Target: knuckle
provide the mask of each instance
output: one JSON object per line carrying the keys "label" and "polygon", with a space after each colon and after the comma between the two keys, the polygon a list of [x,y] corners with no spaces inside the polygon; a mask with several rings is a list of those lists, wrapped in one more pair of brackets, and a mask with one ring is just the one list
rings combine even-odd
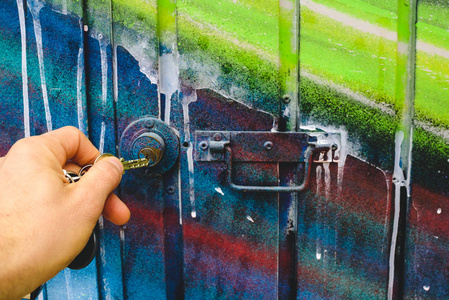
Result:
{"label": "knuckle", "polygon": [[38,137],[29,137],[20,140],[15,143],[11,149],[12,150],[17,153],[23,155],[27,155],[27,156],[37,151],[35,150],[38,149],[43,146],[42,145],[39,140]]}
{"label": "knuckle", "polygon": [[64,130],[71,134],[79,134],[82,132],[79,129],[73,126],[66,126],[60,129],[63,130]]}

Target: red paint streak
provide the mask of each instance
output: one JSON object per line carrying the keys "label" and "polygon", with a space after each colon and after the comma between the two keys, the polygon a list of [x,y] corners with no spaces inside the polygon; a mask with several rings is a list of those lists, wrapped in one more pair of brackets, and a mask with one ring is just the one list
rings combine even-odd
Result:
{"label": "red paint streak", "polygon": [[414,184],[412,187],[412,203],[410,219],[412,226],[416,227],[421,231],[423,231],[429,234],[449,239],[449,199],[442,195],[429,191],[418,185]]}
{"label": "red paint streak", "polygon": [[184,225],[184,235],[185,243],[194,247],[201,251],[205,250],[215,252],[219,252],[221,253],[230,260],[237,258],[259,268],[263,268],[270,273],[275,274],[277,270],[277,245],[269,245],[250,241],[237,238],[238,237],[220,233],[200,224],[191,222],[186,222]]}
{"label": "red paint streak", "polygon": [[390,176],[376,167],[360,160],[352,156],[348,155],[346,159],[343,180],[342,195],[335,200],[346,209],[366,217],[374,219],[380,223],[385,223],[386,218],[389,218],[391,211],[391,183]]}
{"label": "red paint streak", "polygon": [[147,230],[152,230],[156,229],[161,232],[163,228],[163,217],[162,212],[151,209],[147,206],[141,204],[139,203],[133,202],[131,203],[127,203],[128,208],[130,209],[131,213],[130,225],[137,224],[140,228],[144,227],[149,229]]}

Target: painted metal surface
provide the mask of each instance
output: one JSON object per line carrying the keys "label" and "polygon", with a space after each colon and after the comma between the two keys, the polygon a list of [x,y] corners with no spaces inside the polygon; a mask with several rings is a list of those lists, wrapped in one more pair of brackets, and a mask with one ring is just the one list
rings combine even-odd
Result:
{"label": "painted metal surface", "polygon": [[[83,130],[100,150],[131,159],[135,134],[130,132],[140,120],[156,119],[179,137],[179,156],[169,171],[135,170],[126,173],[117,192],[131,209],[132,220],[121,228],[99,219],[100,248],[96,259],[85,270],[64,270],[46,285],[40,299],[325,299],[449,298],[448,236],[449,108],[449,8],[444,1],[308,0],[218,1],[188,0],[3,0],[0,4],[0,82],[1,89],[0,152],[3,156],[16,140],[70,124]],[[309,175],[304,159],[310,135],[337,145],[336,153],[322,151],[312,156]],[[238,186],[295,188],[308,176],[309,182],[304,191],[277,193]],[[212,141],[218,149],[228,143],[230,151],[203,154]]]}

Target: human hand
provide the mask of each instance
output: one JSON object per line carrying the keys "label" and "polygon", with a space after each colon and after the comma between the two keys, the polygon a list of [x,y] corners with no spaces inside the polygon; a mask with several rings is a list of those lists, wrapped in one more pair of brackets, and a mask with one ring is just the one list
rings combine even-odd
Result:
{"label": "human hand", "polygon": [[69,184],[61,169],[78,172],[80,167],[93,162],[100,153],[91,143],[84,134],[74,127],[65,127],[42,135],[23,139],[14,144],[6,156],[0,159],[0,233],[0,299],[15,299],[25,295],[53,277],[60,271],[69,265],[86,244],[101,214],[117,225],[125,224],[130,218],[129,208],[112,192],[120,182],[124,167],[116,157],[109,157],[99,160],[78,182]]}

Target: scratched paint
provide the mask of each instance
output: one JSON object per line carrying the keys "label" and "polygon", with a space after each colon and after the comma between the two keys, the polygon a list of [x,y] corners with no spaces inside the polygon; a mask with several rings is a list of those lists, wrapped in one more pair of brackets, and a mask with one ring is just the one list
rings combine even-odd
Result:
{"label": "scratched paint", "polygon": [[[88,133],[93,142],[102,150],[115,153],[120,134],[133,121],[146,115],[163,119],[179,132],[182,145],[178,183],[178,204],[164,203],[164,179],[148,177],[143,171],[127,174],[122,187],[122,196],[132,209],[133,219],[127,227],[120,230],[107,223],[102,228],[101,260],[80,273],[65,271],[48,285],[47,298],[79,293],[103,299],[116,297],[144,298],[150,292],[157,298],[167,298],[178,293],[166,275],[180,270],[182,290],[187,297],[274,298],[293,285],[297,298],[387,298],[396,269],[392,266],[398,259],[390,249],[403,229],[398,223],[401,212],[396,195],[391,194],[406,163],[407,184],[412,201],[408,228],[406,280],[403,292],[408,297],[447,297],[449,277],[442,259],[449,248],[445,215],[449,211],[447,183],[448,162],[447,103],[438,99],[447,99],[446,32],[438,30],[446,26],[447,5],[423,1],[418,12],[418,51],[416,77],[415,123],[413,136],[405,134],[406,141],[413,145],[411,158],[399,160],[402,145],[396,132],[403,122],[411,123],[411,114],[402,115],[403,106],[395,93],[397,55],[408,53],[395,38],[398,13],[396,1],[342,2],[341,7],[331,1],[301,1],[300,70],[300,123],[343,134],[338,165],[318,162],[312,169],[311,188],[288,207],[288,219],[298,223],[286,232],[296,234],[297,257],[294,266],[298,284],[285,284],[277,275],[282,265],[278,260],[280,246],[278,197],[236,193],[225,184],[225,163],[206,164],[195,161],[194,132],[198,130],[275,130],[283,86],[279,82],[279,68],[291,65],[290,57],[284,51],[294,49],[296,42],[286,34],[295,1],[221,1],[212,5],[210,1],[179,1],[175,8],[172,1],[88,1],[87,18],[78,0],[27,1],[40,9],[35,11],[23,10],[23,1],[5,0],[0,18],[16,22],[2,22],[0,40],[5,49],[22,49],[0,55],[1,79],[7,113],[1,116],[3,153],[11,143],[23,136],[36,134],[68,124],[77,125]],[[236,166],[236,180],[277,183],[277,167],[271,164],[249,165]],[[157,2],[160,10],[171,8],[177,14],[165,16],[176,35],[166,36],[166,48],[160,49]],[[179,233],[184,238],[173,254],[163,243]],[[182,227],[165,230],[173,217]],[[8,92],[22,99],[19,110]],[[183,257],[181,264],[170,264],[167,259]],[[283,112],[291,116],[296,108],[288,106]],[[56,26],[63,34],[51,34]],[[279,7],[290,10],[280,15]],[[4,34],[15,31],[15,37]]]}

